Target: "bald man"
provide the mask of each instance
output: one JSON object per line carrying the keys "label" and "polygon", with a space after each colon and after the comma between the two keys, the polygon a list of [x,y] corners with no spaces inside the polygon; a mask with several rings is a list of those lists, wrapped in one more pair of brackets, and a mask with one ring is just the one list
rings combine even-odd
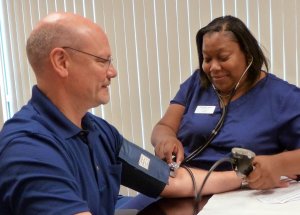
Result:
{"label": "bald man", "polygon": [[1,136],[1,173],[5,172],[6,177],[1,179],[0,187],[1,191],[1,206],[3,214],[74,214],[84,212],[88,214],[113,214],[115,202],[119,191],[121,166],[114,156],[121,142],[122,138],[116,129],[103,120],[87,113],[89,109],[109,101],[109,86],[112,78],[116,77],[117,73],[111,62],[111,52],[108,40],[101,28],[89,20],[81,16],[68,13],[56,13],[49,15],[39,22],[28,38],[26,50],[28,58],[36,77],[37,85],[33,87],[31,101],[4,126]]}
{"label": "bald man", "polygon": [[[109,102],[109,87],[112,78],[116,77],[117,73],[111,62],[111,52],[108,40],[102,29],[90,20],[78,15],[67,13],[55,13],[49,15],[40,21],[29,36],[26,49],[28,58],[36,77],[37,83],[32,90],[32,97],[26,105],[9,120],[5,124],[0,134],[0,214],[80,214],[109,215],[113,214],[120,186],[122,165],[117,157],[123,138],[115,128],[104,120],[89,113],[89,109]],[[193,185],[190,177],[185,170],[180,168],[175,179],[167,179],[169,183],[158,192],[165,197],[193,196],[194,192]],[[239,187],[241,181],[232,171],[221,174],[227,174],[227,181],[223,180],[219,173],[213,173],[203,194],[221,192]],[[206,171],[192,169],[199,183],[203,181]]]}

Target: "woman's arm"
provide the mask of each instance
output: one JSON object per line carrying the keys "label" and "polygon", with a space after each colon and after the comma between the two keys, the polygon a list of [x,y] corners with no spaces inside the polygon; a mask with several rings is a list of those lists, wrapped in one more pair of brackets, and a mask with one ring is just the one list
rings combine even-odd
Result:
{"label": "woman's arm", "polygon": [[176,162],[179,163],[184,159],[184,153],[183,148],[181,142],[178,140],[176,135],[185,109],[184,106],[176,104],[171,104],[168,108],[165,114],[159,122],[155,126],[152,132],[151,138],[151,142],[155,149],[155,154],[162,159],[166,159],[167,163],[172,163],[172,155],[176,155]]}
{"label": "woman's arm", "polygon": [[288,182],[280,180],[282,176],[286,176],[293,179],[297,178],[297,175],[300,175],[300,149],[295,150],[283,152],[278,154],[265,156],[256,156],[254,159],[253,164],[255,168],[248,177],[249,187],[253,189],[270,189],[276,187],[284,187],[288,186]]}

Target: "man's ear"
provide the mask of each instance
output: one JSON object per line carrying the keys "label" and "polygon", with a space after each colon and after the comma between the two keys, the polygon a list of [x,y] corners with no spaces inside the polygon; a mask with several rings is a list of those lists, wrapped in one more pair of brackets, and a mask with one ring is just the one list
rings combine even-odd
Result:
{"label": "man's ear", "polygon": [[57,73],[59,76],[63,77],[67,77],[68,75],[68,67],[70,58],[67,52],[62,48],[54,48],[50,53],[50,58],[51,64],[53,68]]}

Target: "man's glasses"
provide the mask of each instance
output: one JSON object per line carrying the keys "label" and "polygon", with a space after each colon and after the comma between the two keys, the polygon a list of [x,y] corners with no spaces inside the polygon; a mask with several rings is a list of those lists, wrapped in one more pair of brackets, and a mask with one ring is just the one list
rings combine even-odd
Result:
{"label": "man's glasses", "polygon": [[66,49],[70,49],[74,51],[80,52],[80,53],[88,55],[94,57],[99,60],[99,62],[103,63],[104,67],[105,67],[106,71],[108,70],[111,64],[113,59],[111,57],[108,59],[103,58],[89,53],[83,51],[70,47],[68,47],[66,46],[61,48]]}

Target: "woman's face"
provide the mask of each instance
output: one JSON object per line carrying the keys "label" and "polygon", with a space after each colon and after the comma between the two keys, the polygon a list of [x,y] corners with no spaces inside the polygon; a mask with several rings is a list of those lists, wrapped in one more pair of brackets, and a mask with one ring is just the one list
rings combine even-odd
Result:
{"label": "woman's face", "polygon": [[[221,92],[225,94],[230,92],[235,86],[241,77],[247,66],[246,59],[245,55],[240,48],[239,44],[235,41],[233,39],[232,33],[226,32],[211,32],[205,34],[203,38],[203,45],[202,49],[203,57],[203,62],[202,67],[204,71],[207,75],[215,87]],[[245,78],[240,82],[241,85]]]}

